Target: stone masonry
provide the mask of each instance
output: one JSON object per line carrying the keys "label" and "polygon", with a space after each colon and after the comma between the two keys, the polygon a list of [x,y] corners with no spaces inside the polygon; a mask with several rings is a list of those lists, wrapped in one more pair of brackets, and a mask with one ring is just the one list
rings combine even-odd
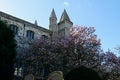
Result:
{"label": "stone masonry", "polygon": [[39,37],[44,36],[48,38],[51,38],[51,40],[57,38],[55,37],[69,36],[69,30],[73,25],[72,21],[70,19],[66,11],[67,10],[64,10],[58,23],[57,19],[54,9],[53,9],[50,15],[49,20],[49,29],[46,29],[38,25],[37,26],[37,21],[34,22],[36,23],[31,23],[27,21],[21,19],[8,14],[0,11],[0,19],[6,21],[11,29],[16,34],[15,37],[15,38],[17,42],[17,51],[18,55],[17,53],[18,57],[20,55],[22,50],[24,50],[28,45],[29,47],[29,43],[30,41],[35,39],[36,38],[41,38]]}

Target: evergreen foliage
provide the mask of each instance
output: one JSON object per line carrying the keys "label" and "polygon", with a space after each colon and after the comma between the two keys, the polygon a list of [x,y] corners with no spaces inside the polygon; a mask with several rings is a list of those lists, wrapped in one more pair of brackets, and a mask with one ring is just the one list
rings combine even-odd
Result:
{"label": "evergreen foliage", "polygon": [[14,71],[14,64],[16,53],[16,43],[14,39],[14,34],[11,30],[10,28],[9,30],[7,23],[4,21],[0,20],[0,75],[2,78],[0,79],[7,80],[12,80]]}
{"label": "evergreen foliage", "polygon": [[66,75],[65,80],[102,80],[96,71],[95,71],[90,68],[89,68],[82,66],[78,67],[80,68],[76,68],[72,70]]}

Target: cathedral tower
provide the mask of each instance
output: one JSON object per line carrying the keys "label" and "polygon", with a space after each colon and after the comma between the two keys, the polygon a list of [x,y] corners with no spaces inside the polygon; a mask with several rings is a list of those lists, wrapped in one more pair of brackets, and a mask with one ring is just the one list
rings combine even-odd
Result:
{"label": "cathedral tower", "polygon": [[62,36],[60,37],[65,36],[69,36],[69,30],[73,25],[73,24],[70,19],[65,9],[64,10],[60,19],[60,22],[58,24],[58,30],[59,36]]}
{"label": "cathedral tower", "polygon": [[57,19],[54,9],[53,9],[49,18],[49,30],[53,32],[52,36],[55,37],[58,35],[58,30]]}

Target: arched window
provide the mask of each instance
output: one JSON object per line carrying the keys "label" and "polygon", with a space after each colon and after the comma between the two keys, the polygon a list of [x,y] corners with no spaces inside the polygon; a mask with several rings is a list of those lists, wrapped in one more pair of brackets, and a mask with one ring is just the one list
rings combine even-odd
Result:
{"label": "arched window", "polygon": [[34,39],[34,32],[30,30],[27,30],[26,37],[32,39]]}
{"label": "arched window", "polygon": [[18,27],[15,25],[11,24],[10,27],[11,30],[17,35],[18,35]]}

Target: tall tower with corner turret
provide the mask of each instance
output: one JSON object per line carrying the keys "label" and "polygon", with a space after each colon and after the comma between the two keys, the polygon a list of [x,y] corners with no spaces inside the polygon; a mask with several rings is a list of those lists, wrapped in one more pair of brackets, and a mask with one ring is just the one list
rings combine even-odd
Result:
{"label": "tall tower with corner turret", "polygon": [[58,36],[61,37],[65,36],[69,36],[69,30],[73,25],[73,24],[68,15],[65,9],[64,10],[61,16],[59,23],[57,23],[57,19],[54,9],[53,9],[50,16],[49,21],[50,25],[49,23],[49,30],[53,32],[52,36],[54,37],[54,38]]}

